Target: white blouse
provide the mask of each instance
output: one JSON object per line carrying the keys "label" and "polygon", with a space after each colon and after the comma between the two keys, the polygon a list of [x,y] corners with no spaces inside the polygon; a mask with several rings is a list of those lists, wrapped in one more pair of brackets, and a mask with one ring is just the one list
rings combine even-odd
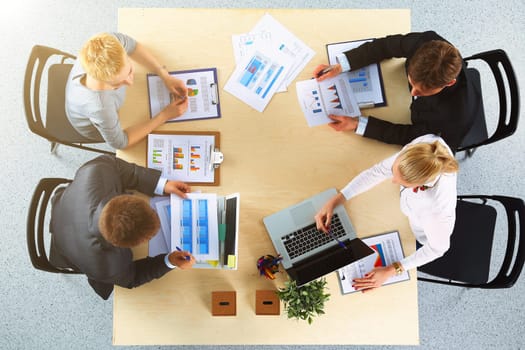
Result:
{"label": "white blouse", "polygon": [[[423,265],[440,257],[449,249],[450,239],[455,223],[455,211],[457,196],[456,184],[457,180],[456,173],[443,173],[431,182],[424,185],[429,187],[423,191],[414,192],[412,188],[400,187],[400,209],[408,217],[411,228],[417,241],[423,246],[414,253],[400,261],[404,269],[408,270]],[[359,174],[340,191],[344,196],[348,200],[370,189],[385,180],[393,177],[392,168],[394,162],[400,152],[399,152]],[[451,155],[453,154],[442,138],[435,135],[424,135],[415,139],[407,145],[403,149],[409,145],[421,143],[431,143],[437,140],[446,147]]]}

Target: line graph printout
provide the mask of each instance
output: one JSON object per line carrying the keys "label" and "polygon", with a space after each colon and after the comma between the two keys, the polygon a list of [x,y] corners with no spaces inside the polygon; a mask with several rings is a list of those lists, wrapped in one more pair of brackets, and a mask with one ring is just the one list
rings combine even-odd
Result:
{"label": "line graph printout", "polygon": [[314,79],[296,82],[296,87],[299,103],[309,126],[311,127],[328,123],[333,121],[327,116],[331,114],[345,116],[356,116],[360,115],[360,111],[356,99],[348,81],[344,76],[338,75],[336,77],[319,82]]}

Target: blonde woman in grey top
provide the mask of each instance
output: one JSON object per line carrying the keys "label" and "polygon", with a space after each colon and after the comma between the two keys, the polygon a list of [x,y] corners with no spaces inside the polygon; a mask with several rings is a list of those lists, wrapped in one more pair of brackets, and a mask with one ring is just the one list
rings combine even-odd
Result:
{"label": "blonde woman in grey top", "polygon": [[[150,132],[170,119],[175,118],[183,114],[187,108],[187,88],[181,80],[171,77],[165,67],[154,58],[145,47],[129,36],[119,33],[100,33],[88,40],[80,51],[79,56],[70,73],[66,87],[66,113],[73,127],[84,136],[97,141],[104,141],[113,148],[122,149],[133,145],[147,136]],[[157,115],[141,123],[129,127],[123,130],[120,123],[119,110],[124,101],[127,86],[132,85],[134,80],[134,67],[132,61],[140,64],[150,71],[159,75],[163,80],[166,86],[176,98],[173,102]]]}

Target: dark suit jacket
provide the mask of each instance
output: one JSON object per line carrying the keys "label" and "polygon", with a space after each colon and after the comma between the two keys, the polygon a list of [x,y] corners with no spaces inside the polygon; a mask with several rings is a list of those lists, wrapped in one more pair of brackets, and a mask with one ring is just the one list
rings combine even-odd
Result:
{"label": "dark suit jacket", "polygon": [[[388,143],[394,144],[405,145],[418,136],[431,133],[440,135],[454,151],[459,147],[463,139],[472,126],[481,106],[481,94],[479,89],[466,74],[466,65],[464,64],[455,84],[444,89],[436,95],[414,99],[410,107],[411,111],[411,125],[396,124],[370,116],[364,136]],[[415,51],[423,44],[431,40],[445,40],[433,31],[428,31],[421,33],[410,33],[406,35],[395,35],[373,40],[345,53],[352,70],[361,68],[372,63],[379,62],[384,59],[395,57],[407,58],[405,65],[406,68]]]}
{"label": "dark suit jacket", "polygon": [[164,259],[165,255],[133,261],[132,251],[128,248],[115,247],[106,241],[99,232],[98,222],[101,211],[105,204],[112,198],[118,195],[124,194],[126,189],[133,189],[148,195],[153,195],[160,175],[159,171],[145,168],[129,163],[115,157],[103,155],[88,162],[78,170],[72,183],[63,191],[54,196],[52,203],[52,211],[50,225],[54,252],[59,255],[62,260],[75,269],[87,275],[89,283],[102,298],[107,299],[110,295],[115,284],[127,288],[132,288],[140,285],[162,276],[170,270],[165,264]]}

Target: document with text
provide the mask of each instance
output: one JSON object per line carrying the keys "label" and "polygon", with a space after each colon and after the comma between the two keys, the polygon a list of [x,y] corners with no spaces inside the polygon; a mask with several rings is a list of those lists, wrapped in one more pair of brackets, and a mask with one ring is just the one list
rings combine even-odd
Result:
{"label": "document with text", "polygon": [[219,146],[219,132],[173,132],[161,133],[154,132],[148,135],[147,142],[147,167],[160,170],[163,176],[171,180],[175,180],[193,183],[215,185],[219,185],[219,169],[214,166],[212,158],[214,152]]}
{"label": "document with text", "polygon": [[311,127],[332,122],[328,115],[332,114],[342,116],[360,116],[360,111],[357,102],[347,79],[341,75],[319,82],[313,79],[296,82],[296,90],[299,102],[308,124]]}
{"label": "document with text", "polygon": [[[184,114],[170,121],[175,122],[180,121],[213,118],[218,118],[221,116],[218,92],[217,77],[217,70],[213,68],[200,69],[170,72],[170,75],[175,77],[183,81],[188,89],[188,109]],[[160,77],[154,74],[147,74],[147,81],[150,110],[150,116],[153,117],[162,111],[176,97],[171,94]]]}
{"label": "document with text", "polygon": [[[367,273],[376,267],[387,266],[394,262],[402,260],[404,256],[398,231],[394,231],[370,237],[362,238],[363,242],[370,246],[376,253],[339,269],[337,272],[339,279],[342,293],[345,294],[358,291],[352,287],[352,280],[356,278],[361,278]],[[410,278],[408,271],[404,271],[401,275],[397,275],[388,279],[383,285],[409,280]]]}
{"label": "document with text", "polygon": [[225,85],[224,90],[230,93],[259,112],[263,112],[280,85],[283,83],[292,66],[292,59],[275,48],[264,47],[260,47],[249,55],[244,57],[240,64],[236,68]]}
{"label": "document with text", "polygon": [[[361,109],[386,106],[386,99],[384,91],[384,86],[379,63],[374,63],[362,68],[343,73],[350,84],[355,95],[359,106]],[[374,40],[372,39],[361,40],[327,44],[327,52],[330,66],[337,63],[336,56],[352,49],[356,48],[365,43]]]}

